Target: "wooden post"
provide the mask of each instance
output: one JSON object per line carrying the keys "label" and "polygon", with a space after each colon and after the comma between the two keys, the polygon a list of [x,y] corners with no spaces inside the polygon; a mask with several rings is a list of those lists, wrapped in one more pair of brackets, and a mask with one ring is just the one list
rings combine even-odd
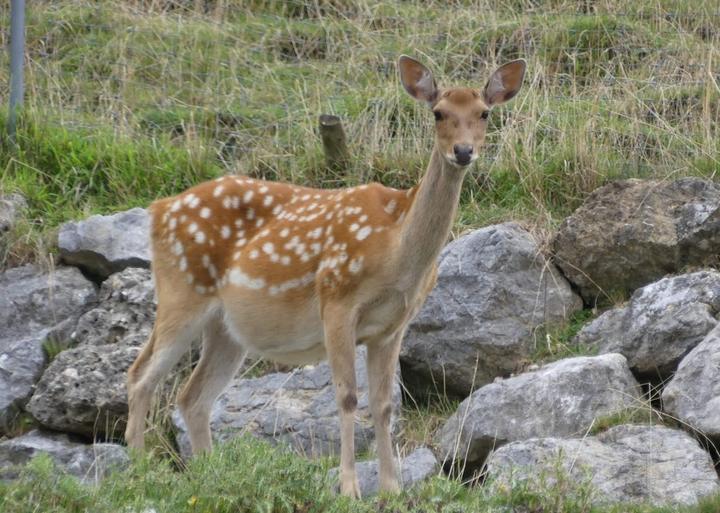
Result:
{"label": "wooden post", "polygon": [[319,129],[324,148],[327,166],[330,168],[338,170],[347,167],[349,160],[349,152],[347,147],[346,136],[340,118],[337,116],[326,114],[319,115]]}

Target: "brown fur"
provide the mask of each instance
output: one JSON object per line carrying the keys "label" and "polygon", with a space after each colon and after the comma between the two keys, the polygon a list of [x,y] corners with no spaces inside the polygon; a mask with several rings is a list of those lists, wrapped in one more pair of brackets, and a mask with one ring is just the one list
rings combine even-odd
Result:
{"label": "brown fur", "polygon": [[158,302],[157,318],[151,337],[128,373],[129,414],[126,438],[131,447],[142,448],[151,394],[198,334],[203,336],[203,355],[177,401],[185,419],[194,453],[211,449],[209,417],[212,404],[237,371],[247,350],[283,363],[301,363],[328,357],[332,371],[340,420],[341,454],[341,493],[359,496],[354,457],[354,414],[358,404],[354,363],[356,343],[367,345],[370,405],[376,434],[381,490],[398,490],[389,426],[392,411],[391,395],[401,342],[407,326],[436,282],[436,259],[445,243],[453,221],[466,168],[453,161],[453,144],[482,145],[486,123],[479,117],[497,99],[518,91],[525,67],[518,61],[497,70],[483,92],[462,87],[439,92],[429,70],[415,61],[402,56],[399,63],[404,86],[410,94],[443,112],[427,172],[419,185],[405,192],[375,184],[337,190],[319,190],[231,175],[196,186],[175,197],[159,200],[151,205],[153,266]]}

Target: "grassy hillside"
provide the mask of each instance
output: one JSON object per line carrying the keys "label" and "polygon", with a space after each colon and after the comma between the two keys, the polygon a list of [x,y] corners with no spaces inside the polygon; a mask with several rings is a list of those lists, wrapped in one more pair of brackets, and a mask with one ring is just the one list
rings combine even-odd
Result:
{"label": "grassy hillside", "polygon": [[[700,0],[604,1],[467,0],[382,2],[374,0],[226,0],[221,3],[184,0],[101,1],[57,0],[33,2],[28,9],[27,101],[16,148],[2,146],[0,189],[23,192],[31,201],[30,222],[16,230],[9,256],[15,261],[33,256],[41,239],[63,220],[140,205],[226,171],[323,187],[335,187],[374,179],[400,188],[417,182],[429,155],[433,122],[423,107],[411,101],[399,87],[394,62],[402,51],[418,57],[434,69],[441,83],[482,85],[496,64],[521,56],[529,60],[529,71],[523,92],[508,106],[492,114],[486,154],[467,177],[458,230],[516,217],[546,229],[577,206],[588,192],[612,178],[689,175],[714,176],[720,165],[718,156],[720,4]],[[336,173],[325,168],[316,127],[319,113],[338,113],[346,122],[354,159],[349,169]],[[7,97],[7,53],[0,54],[0,83],[3,103]],[[0,9],[0,24],[8,26],[7,2]]]}
{"label": "grassy hillside", "polygon": [[57,476],[48,459],[36,458],[20,481],[11,485],[0,483],[0,510],[6,513],[60,512],[129,513],[374,513],[632,513],[716,513],[720,508],[720,498],[709,499],[694,507],[656,507],[639,505],[591,506],[593,495],[587,484],[571,482],[559,472],[547,476],[548,481],[557,480],[557,484],[541,492],[518,486],[511,489],[500,487],[491,495],[486,487],[470,488],[456,481],[436,477],[409,492],[398,495],[358,501],[336,496],[332,491],[332,483],[327,477],[328,462],[313,462],[255,441],[239,439],[213,452],[211,456],[194,459],[182,473],[154,457],[137,458],[130,469],[108,478],[97,488],[82,486],[73,478]]}

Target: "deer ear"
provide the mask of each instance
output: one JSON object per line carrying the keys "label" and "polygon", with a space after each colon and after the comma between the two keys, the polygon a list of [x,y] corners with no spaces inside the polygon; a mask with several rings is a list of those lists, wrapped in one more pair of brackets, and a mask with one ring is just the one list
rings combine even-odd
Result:
{"label": "deer ear", "polygon": [[489,106],[498,105],[506,102],[514,97],[521,88],[526,69],[526,60],[519,59],[505,64],[497,69],[492,75],[485,86],[483,94],[485,103]]}
{"label": "deer ear", "polygon": [[405,55],[401,55],[398,61],[398,67],[401,81],[408,94],[417,100],[424,101],[431,104],[435,102],[438,94],[438,90],[434,79],[429,69],[419,62]]}

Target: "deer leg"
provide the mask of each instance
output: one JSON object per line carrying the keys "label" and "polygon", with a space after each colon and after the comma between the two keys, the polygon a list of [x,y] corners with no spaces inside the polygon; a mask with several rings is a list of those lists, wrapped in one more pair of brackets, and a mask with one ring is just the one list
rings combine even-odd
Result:
{"label": "deer leg", "polygon": [[128,393],[128,421],[125,433],[125,437],[129,447],[142,450],[144,446],[144,435],[146,418],[151,406],[153,394],[158,384],[171,370],[188,350],[197,330],[187,322],[187,312],[179,309],[178,314],[166,314],[167,310],[158,307],[158,314],[151,334],[146,344],[128,371],[127,389]]}
{"label": "deer leg", "polygon": [[393,455],[390,427],[392,412],[392,391],[400,348],[404,333],[404,328],[387,339],[375,341],[367,345],[367,363],[369,390],[369,402],[374,425],[377,450],[379,461],[379,482],[381,491],[398,492],[399,488],[396,466]]}
{"label": "deer leg", "polygon": [[203,333],[203,343],[201,357],[191,376],[178,397],[178,404],[188,429],[193,454],[212,449],[212,441],[210,427],[210,416],[214,402],[224,390],[235,375],[245,358],[246,352],[242,346],[231,339],[226,330],[220,317],[216,316],[208,322]]}
{"label": "deer leg", "polygon": [[341,452],[340,473],[341,494],[359,499],[360,495],[355,466],[354,427],[354,419],[357,406],[357,390],[355,370],[355,320],[347,311],[337,308],[326,308],[324,312],[325,344],[329,362],[335,387],[340,423]]}

